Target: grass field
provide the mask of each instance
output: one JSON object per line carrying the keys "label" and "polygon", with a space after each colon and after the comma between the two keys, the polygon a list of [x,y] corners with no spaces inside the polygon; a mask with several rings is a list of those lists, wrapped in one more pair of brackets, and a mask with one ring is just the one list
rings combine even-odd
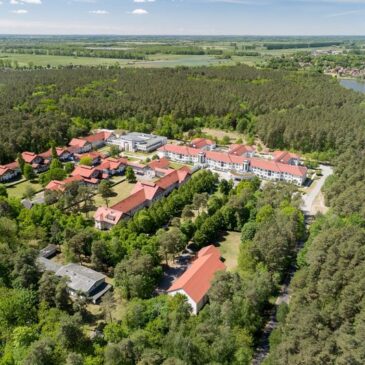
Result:
{"label": "grass field", "polygon": [[15,185],[7,187],[8,196],[21,199],[24,198],[25,192],[26,194],[27,189],[31,188],[36,192],[40,191],[44,188],[36,181],[32,182],[28,181],[25,181]]}
{"label": "grass field", "polygon": [[[135,185],[136,184],[131,184],[124,180],[124,181],[114,186],[112,190],[117,194],[109,199],[109,206],[115,205],[115,204],[129,196]],[[105,205],[105,200],[98,194],[97,194],[94,199],[95,199],[95,203],[96,207],[99,207]]]}
{"label": "grass field", "polygon": [[237,266],[237,262],[239,254],[239,248],[241,240],[241,234],[238,232],[227,232],[221,239],[219,242],[219,247],[221,254],[225,261],[224,262],[228,270],[232,271],[236,270]]}

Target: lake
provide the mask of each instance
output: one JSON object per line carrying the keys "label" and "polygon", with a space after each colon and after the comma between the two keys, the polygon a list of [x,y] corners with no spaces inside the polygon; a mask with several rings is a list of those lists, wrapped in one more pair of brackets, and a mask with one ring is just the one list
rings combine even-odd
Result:
{"label": "lake", "polygon": [[348,89],[351,89],[360,92],[365,93],[365,82],[361,81],[354,80],[350,79],[342,79],[341,81],[340,79],[340,84],[344,87]]}

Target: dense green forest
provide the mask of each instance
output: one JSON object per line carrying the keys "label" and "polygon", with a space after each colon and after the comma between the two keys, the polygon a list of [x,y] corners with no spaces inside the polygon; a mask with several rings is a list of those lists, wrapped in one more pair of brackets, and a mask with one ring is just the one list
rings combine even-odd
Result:
{"label": "dense green forest", "polygon": [[72,137],[86,132],[93,127],[119,128],[160,134],[170,137],[181,138],[184,132],[205,126],[243,132],[249,135],[258,135],[270,147],[298,149],[304,152],[340,150],[350,145],[357,146],[364,141],[362,122],[365,118],[364,97],[356,93],[343,89],[336,81],[322,75],[307,73],[290,73],[286,71],[260,70],[241,65],[236,67],[159,69],[154,70],[116,69],[103,70],[95,69],[45,70],[24,72],[20,71],[0,72],[0,136],[2,143],[0,147],[0,164],[12,160],[19,151],[29,150],[39,152],[49,147],[51,140],[62,146]]}
{"label": "dense green forest", "polygon": [[[11,161],[22,150],[42,151],[54,143],[65,145],[72,136],[85,134],[95,126],[155,132],[171,137],[183,138],[183,133],[206,126],[257,135],[271,147],[293,149],[331,157],[335,172],[326,182],[324,193],[330,211],[324,216],[318,216],[310,228],[309,237],[296,259],[297,242],[305,239],[304,217],[299,209],[299,196],[292,186],[268,184],[260,190],[258,180],[242,182],[236,187],[207,171],[197,173],[187,184],[108,232],[95,231],[86,217],[79,213],[87,206],[70,206],[69,201],[85,193],[72,186],[67,194],[54,205],[39,205],[26,210],[17,199],[7,197],[6,188],[0,191],[0,365],[109,365],[130,364],[159,365],[250,364],[256,343],[266,319],[265,314],[295,259],[299,269],[292,282],[293,293],[289,308],[282,304],[277,313],[279,325],[270,337],[271,352],[265,364],[364,364],[364,315],[365,175],[365,100],[363,96],[340,87],[337,81],[316,73],[290,72],[283,70],[260,70],[243,66],[236,67],[150,70],[88,69],[21,71],[0,72],[0,163]],[[207,245],[228,230],[242,233],[237,271],[218,274],[209,293],[209,304],[196,316],[190,316],[184,297],[155,296],[154,290],[161,277],[166,258],[172,258],[192,239],[199,248]],[[41,273],[35,262],[38,250],[50,243],[58,243],[67,262],[81,262],[114,278],[117,301],[108,295],[102,300],[103,318],[96,318],[82,299],[70,301],[64,281],[48,273]],[[121,318],[115,319],[111,314],[118,305],[123,307]],[[91,337],[89,330],[97,321],[100,325]]]}

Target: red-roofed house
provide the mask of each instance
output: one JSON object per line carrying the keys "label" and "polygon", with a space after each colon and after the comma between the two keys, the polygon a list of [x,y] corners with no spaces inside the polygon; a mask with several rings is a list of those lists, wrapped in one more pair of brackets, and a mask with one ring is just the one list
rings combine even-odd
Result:
{"label": "red-roofed house", "polygon": [[75,161],[78,162],[83,158],[86,157],[91,159],[93,167],[94,166],[98,165],[102,162],[101,161],[105,156],[105,155],[99,152],[95,151],[90,151],[90,152],[79,154],[75,154]]}
{"label": "red-roofed house", "polygon": [[249,160],[250,166],[250,170],[257,176],[261,178],[270,180],[279,181],[284,181],[301,185],[305,182],[307,175],[307,168],[303,166],[290,165],[268,160],[256,158],[253,158]]}
{"label": "red-roofed house", "polygon": [[296,154],[286,151],[276,151],[272,154],[274,161],[281,163],[293,165],[299,165],[300,161],[300,156]]}
{"label": "red-roofed house", "polygon": [[69,151],[74,154],[78,154],[85,153],[91,151],[92,147],[92,144],[89,142],[81,138],[74,138],[70,141],[69,146]]}
{"label": "red-roofed house", "polygon": [[190,145],[191,145],[192,148],[204,150],[212,150],[216,148],[216,143],[213,141],[209,139],[203,138],[196,138],[192,140]]}
{"label": "red-roofed house", "polygon": [[120,222],[122,218],[124,213],[120,211],[105,207],[99,207],[96,212],[94,216],[95,222],[95,227],[100,230],[108,230],[112,228],[112,227]]}
{"label": "red-roofed house", "polygon": [[24,160],[27,164],[31,165],[33,169],[36,173],[40,173],[45,171],[48,170],[50,162],[49,160],[45,160],[41,155],[36,154],[32,152],[23,152],[21,155]]}
{"label": "red-roofed house", "polygon": [[99,170],[102,170],[103,174],[106,174],[110,176],[117,175],[121,175],[124,171],[128,163],[128,160],[124,158],[115,158],[109,157],[111,158],[104,159],[98,167]]}
{"label": "red-roofed house", "polygon": [[[168,195],[173,189],[178,187],[185,183],[190,178],[190,169],[183,167],[178,170],[173,170],[156,182],[138,182],[135,186],[130,196],[111,207],[112,210],[118,211],[123,213],[118,220],[113,221],[115,224],[110,221],[104,222],[104,215],[99,215],[101,214],[94,215],[95,223],[95,227],[99,229],[109,229],[111,225],[117,224],[120,220],[125,218],[128,219],[140,210],[147,207],[164,196]],[[105,228],[98,228],[103,227]]]}
{"label": "red-roofed house", "polygon": [[238,144],[232,144],[229,149],[228,154],[239,156],[249,157],[253,157],[255,153],[255,149],[251,146]]}
{"label": "red-roofed house", "polygon": [[109,131],[100,131],[100,132],[93,134],[90,135],[86,137],[80,138],[91,144],[92,148],[99,148],[105,146],[107,140],[113,136],[113,133]]}
{"label": "red-roofed house", "polygon": [[[72,155],[70,151],[65,147],[56,147],[56,151],[58,159],[62,162],[64,162],[72,160]],[[50,160],[51,160],[52,156],[52,149],[50,149],[45,152],[39,155],[45,159]]]}
{"label": "red-roofed house", "polygon": [[0,165],[0,182],[7,182],[12,180],[20,176],[21,172],[18,162],[14,162],[4,165]]}
{"label": "red-roofed house", "polygon": [[91,184],[93,185],[98,184],[100,178],[101,180],[102,176],[102,171],[97,168],[89,166],[78,165],[71,174],[72,177],[79,176],[83,178],[85,183]]}
{"label": "red-roofed house", "polygon": [[66,188],[67,184],[71,184],[73,182],[77,182],[81,185],[82,184],[84,184],[84,180],[80,175],[76,175],[68,178],[62,181],[56,180],[52,180],[45,188],[45,190],[49,190],[54,191],[64,192]]}
{"label": "red-roofed house", "polygon": [[168,144],[159,148],[158,151],[160,156],[171,160],[183,163],[187,163],[198,164],[204,163],[205,156],[204,151],[194,148],[185,146],[181,146]]}
{"label": "red-roofed house", "polygon": [[167,291],[169,295],[183,294],[187,297],[188,301],[192,308],[192,313],[197,314],[207,301],[207,294],[211,286],[211,284],[215,274],[220,271],[225,271],[226,267],[220,259],[220,251],[212,245],[200,250],[195,261],[193,261],[192,265],[185,271],[183,275],[178,278]]}

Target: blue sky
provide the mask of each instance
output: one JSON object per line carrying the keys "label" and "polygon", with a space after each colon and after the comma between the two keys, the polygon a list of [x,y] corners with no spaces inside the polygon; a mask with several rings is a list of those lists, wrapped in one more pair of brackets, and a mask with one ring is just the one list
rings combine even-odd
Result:
{"label": "blue sky", "polygon": [[225,35],[233,34],[240,35],[365,35],[365,0],[0,0],[0,33],[7,34],[138,34]]}

